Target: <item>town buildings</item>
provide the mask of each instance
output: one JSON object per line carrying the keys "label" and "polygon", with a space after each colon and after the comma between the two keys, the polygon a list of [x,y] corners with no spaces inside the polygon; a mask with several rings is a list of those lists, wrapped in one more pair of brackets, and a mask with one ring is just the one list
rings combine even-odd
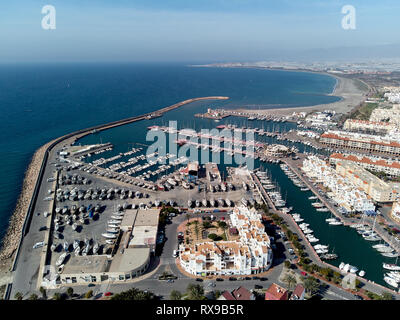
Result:
{"label": "town buildings", "polygon": [[221,295],[217,300],[224,300],[233,301],[238,300],[242,301],[249,300],[255,300],[255,297],[253,293],[247,289],[243,287],[238,287],[240,288],[235,289],[232,291],[224,291]]}
{"label": "town buildings", "polygon": [[392,208],[391,213],[391,217],[398,222],[400,222],[400,202],[394,202]]}
{"label": "town buildings", "polygon": [[288,300],[288,291],[284,288],[278,285],[279,284],[272,283],[270,287],[266,290],[265,295],[265,300]]}
{"label": "town buildings", "polygon": [[380,122],[364,120],[354,119],[347,119],[344,124],[343,129],[349,131],[364,131],[380,133],[385,133],[385,134],[397,128],[396,124],[384,121],[380,121]]}
{"label": "town buildings", "polygon": [[302,171],[311,179],[314,179],[316,183],[321,183],[324,187],[328,189],[327,196],[334,200],[337,204],[343,208],[348,212],[358,212],[375,211],[375,206],[371,197],[353,183],[339,174],[339,173],[326,162],[315,156],[310,156],[303,161]]}
{"label": "town buildings", "polygon": [[292,294],[291,295],[289,300],[304,300],[305,296],[305,289],[301,284],[297,284],[297,285]]}
{"label": "town buildings", "polygon": [[191,274],[204,276],[207,275],[245,275],[261,273],[269,269],[271,265],[273,256],[269,237],[265,231],[264,226],[261,221],[261,216],[254,208],[250,209],[246,207],[243,206],[234,208],[230,216],[231,227],[237,228],[239,235],[239,240],[233,241],[219,241],[215,242],[211,241],[203,242],[191,245],[181,245],[179,249],[179,261],[184,270]]}
{"label": "town buildings", "polygon": [[376,202],[384,203],[398,201],[400,200],[400,183],[385,182],[376,176],[360,166],[356,164],[347,162],[345,163],[337,162],[336,167],[336,171],[342,176],[350,182],[362,190],[368,195]]}
{"label": "town buildings", "polygon": [[385,121],[391,123],[392,123],[398,126],[400,125],[400,104],[396,104],[389,108],[377,108],[372,111],[369,121],[379,122]]}
{"label": "town buildings", "polygon": [[373,153],[382,153],[390,155],[400,155],[400,141],[389,137],[385,137],[367,134],[357,133],[342,131],[334,131],[330,130],[320,135],[320,141],[323,145],[336,148],[345,148],[357,150],[362,150]]}
{"label": "town buildings", "polygon": [[385,159],[377,157],[369,156],[360,156],[338,153],[332,153],[329,160],[331,164],[335,164],[339,162],[344,163],[354,163],[366,169],[376,172],[383,172],[390,176],[396,177],[400,177],[400,161],[390,160]]}

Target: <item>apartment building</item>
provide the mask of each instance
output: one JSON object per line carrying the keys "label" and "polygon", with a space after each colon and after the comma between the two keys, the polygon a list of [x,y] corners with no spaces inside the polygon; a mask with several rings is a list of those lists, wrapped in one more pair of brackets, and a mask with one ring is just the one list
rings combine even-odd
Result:
{"label": "apartment building", "polygon": [[371,170],[377,172],[383,172],[391,176],[396,177],[400,177],[400,161],[390,160],[385,159],[377,157],[365,156],[360,156],[338,153],[333,153],[330,157],[330,163],[335,165],[339,162],[346,163],[354,163],[366,169]]}
{"label": "apartment building", "polygon": [[372,111],[369,121],[379,122],[386,121],[390,123],[396,124],[398,127],[400,124],[400,104],[394,104],[392,108],[377,108]]}
{"label": "apartment building", "polygon": [[375,121],[362,120],[354,119],[347,119],[344,124],[343,128],[344,130],[353,131],[367,131],[381,133],[387,133],[397,128],[396,124],[382,121],[379,122]]}
{"label": "apartment building", "polygon": [[397,221],[398,222],[400,222],[400,202],[395,202],[392,207],[391,215],[393,219]]}
{"label": "apartment building", "polygon": [[231,225],[237,229],[239,233],[239,240],[233,241],[209,241],[195,244],[188,246],[183,244],[179,249],[179,261],[182,267],[188,272],[195,275],[249,275],[263,272],[269,269],[272,263],[273,256],[269,237],[265,231],[264,226],[261,221],[261,216],[254,208],[250,209],[246,207],[242,206],[234,208],[230,217]]}
{"label": "apartment building", "polygon": [[391,183],[385,182],[374,175],[357,164],[351,163],[338,162],[336,165],[336,170],[339,174],[358,187],[371,197],[374,201],[384,203],[391,202],[400,201],[400,183]]}
{"label": "apartment building", "polygon": [[314,180],[318,183],[321,183],[324,187],[328,189],[327,196],[334,200],[339,206],[345,209],[349,212],[360,212],[373,211],[375,210],[375,206],[370,196],[352,182],[342,176],[325,161],[322,160],[315,156],[310,156],[303,161],[302,171],[310,178]]}
{"label": "apartment building", "polygon": [[390,155],[400,155],[400,141],[386,137],[379,136],[367,134],[357,133],[342,131],[333,131],[329,130],[320,136],[320,141],[323,145],[336,148],[345,148],[357,150],[362,150],[370,152],[384,153]]}

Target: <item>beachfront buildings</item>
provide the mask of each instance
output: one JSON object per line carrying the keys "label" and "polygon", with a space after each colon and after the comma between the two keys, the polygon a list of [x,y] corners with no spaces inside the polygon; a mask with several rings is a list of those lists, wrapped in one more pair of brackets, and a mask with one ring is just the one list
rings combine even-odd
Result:
{"label": "beachfront buildings", "polygon": [[383,90],[386,91],[384,95],[384,97],[388,99],[389,102],[396,103],[400,103],[400,87],[395,87],[391,86],[393,87],[384,87]]}
{"label": "beachfront buildings", "polygon": [[246,207],[243,206],[239,207],[235,207],[230,215],[230,219],[231,227],[235,227],[239,233],[239,239],[235,241],[219,241],[215,242],[211,241],[203,242],[190,245],[181,245],[179,249],[180,254],[179,259],[180,264],[184,270],[193,275],[246,275],[260,273],[268,270],[271,265],[273,256],[269,237],[265,231],[264,226],[261,221],[261,216],[254,208],[250,209]]}
{"label": "beachfront buildings", "polygon": [[369,121],[379,122],[385,121],[391,123],[392,123],[398,126],[400,125],[400,104],[396,104],[391,108],[377,108],[372,111]]}
{"label": "beachfront buildings", "polygon": [[336,167],[336,171],[350,182],[362,190],[368,195],[376,202],[385,203],[392,202],[400,200],[400,183],[386,182],[380,179],[376,176],[360,166],[354,163],[344,162],[337,162]]}
{"label": "beachfront buildings", "polygon": [[357,150],[361,150],[373,153],[375,152],[380,153],[384,153],[390,155],[400,155],[400,141],[389,137],[385,137],[367,134],[357,133],[342,131],[336,131],[330,130],[320,135],[320,143],[326,146],[337,148],[345,148]]}
{"label": "beachfront buildings", "polygon": [[343,129],[347,131],[364,131],[380,133],[385,133],[385,134],[397,128],[396,124],[384,121],[373,121],[354,119],[347,119],[344,124]]}
{"label": "beachfront buildings", "polygon": [[371,171],[378,172],[383,172],[390,176],[396,177],[400,177],[400,161],[390,160],[385,159],[377,157],[367,156],[361,156],[353,155],[338,153],[332,153],[329,160],[331,164],[335,164],[339,162],[346,163],[354,163],[362,167]]}
{"label": "beachfront buildings", "polygon": [[289,296],[288,292],[289,291],[284,288],[278,285],[279,284],[272,283],[265,293],[265,300],[269,300],[272,301],[276,300],[280,301],[284,300],[288,300],[288,296]]}
{"label": "beachfront buildings", "polygon": [[391,213],[391,217],[398,222],[400,222],[400,202],[394,202],[392,208]]}
{"label": "beachfront buildings", "polygon": [[350,181],[342,176],[326,162],[315,156],[310,156],[303,161],[302,171],[311,179],[314,179],[316,183],[321,183],[324,187],[328,189],[327,195],[348,212],[360,212],[373,211],[375,210],[375,206],[370,196]]}

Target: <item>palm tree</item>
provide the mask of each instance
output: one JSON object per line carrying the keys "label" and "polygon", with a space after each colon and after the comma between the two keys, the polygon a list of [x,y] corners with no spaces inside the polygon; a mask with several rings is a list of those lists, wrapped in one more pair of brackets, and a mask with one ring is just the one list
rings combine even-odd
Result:
{"label": "palm tree", "polygon": [[290,290],[294,288],[294,287],[297,283],[297,281],[295,277],[291,274],[289,274],[289,273],[285,276],[284,281],[288,286],[288,287]]}
{"label": "palm tree", "polygon": [[14,298],[18,300],[22,300],[23,298],[23,296],[21,292],[16,292],[14,296]]}
{"label": "palm tree", "polygon": [[170,294],[170,300],[180,300],[182,299],[182,295],[181,292],[180,292],[176,290],[172,290]]}
{"label": "palm tree", "polygon": [[37,294],[31,294],[29,298],[29,300],[38,300],[38,298]]}
{"label": "palm tree", "polygon": [[56,292],[55,294],[54,292],[53,300],[61,300],[61,296],[60,293]]}
{"label": "palm tree", "polygon": [[202,300],[204,297],[204,290],[202,286],[198,284],[189,284],[187,288],[187,293],[189,301],[190,300]]}
{"label": "palm tree", "polygon": [[316,279],[314,277],[310,277],[310,276],[306,278],[305,279],[303,283],[305,289],[308,294],[312,296],[313,295],[318,292],[320,286]]}
{"label": "palm tree", "polygon": [[47,298],[46,289],[45,289],[42,287],[41,286],[39,290],[42,295],[42,298],[45,299]]}
{"label": "palm tree", "polygon": [[74,291],[72,287],[68,287],[67,290],[67,294],[71,299],[73,297]]}

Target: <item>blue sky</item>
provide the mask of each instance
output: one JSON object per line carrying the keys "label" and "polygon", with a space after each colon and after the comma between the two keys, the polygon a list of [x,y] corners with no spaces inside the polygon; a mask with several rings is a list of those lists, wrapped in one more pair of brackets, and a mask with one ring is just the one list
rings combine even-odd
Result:
{"label": "blue sky", "polygon": [[[400,1],[395,0],[193,0],[35,0],[0,1],[0,62],[63,61],[243,61],[296,58],[311,50],[350,47],[366,48],[400,44],[399,34],[400,26]],[[351,4],[357,9],[357,30],[345,30],[341,29],[342,7]],[[41,7],[48,4],[56,7],[56,30],[42,30],[41,25]]]}

